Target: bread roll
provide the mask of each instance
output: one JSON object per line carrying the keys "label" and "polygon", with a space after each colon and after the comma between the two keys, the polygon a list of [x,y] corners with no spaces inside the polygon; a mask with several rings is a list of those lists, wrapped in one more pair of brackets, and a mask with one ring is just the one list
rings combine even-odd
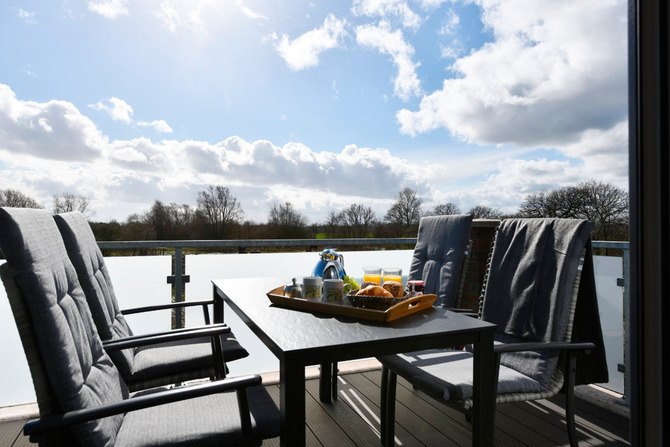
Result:
{"label": "bread roll", "polygon": [[403,297],[404,295],[404,290],[402,284],[398,282],[394,281],[385,281],[383,285],[383,288],[391,293],[394,297],[399,298]]}
{"label": "bread roll", "polygon": [[355,295],[372,296],[386,297],[390,298],[394,296],[382,287],[378,285],[371,285],[358,291]]}

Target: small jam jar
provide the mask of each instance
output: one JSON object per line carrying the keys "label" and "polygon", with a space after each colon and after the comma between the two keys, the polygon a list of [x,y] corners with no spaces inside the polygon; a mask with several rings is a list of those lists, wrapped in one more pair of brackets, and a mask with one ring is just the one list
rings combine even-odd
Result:
{"label": "small jam jar", "polygon": [[419,295],[422,295],[424,292],[424,281],[420,280],[410,280],[407,284],[409,296],[412,297]]}

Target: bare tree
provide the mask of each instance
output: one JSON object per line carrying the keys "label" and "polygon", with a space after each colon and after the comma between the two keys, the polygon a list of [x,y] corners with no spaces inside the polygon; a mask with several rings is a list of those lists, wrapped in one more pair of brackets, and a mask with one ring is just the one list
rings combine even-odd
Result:
{"label": "bare tree", "polygon": [[472,215],[473,219],[500,219],[503,215],[502,211],[483,205],[477,205],[469,210],[468,213]]}
{"label": "bare tree", "polygon": [[344,216],[343,212],[339,212],[334,210],[330,210],[327,215],[324,224],[326,230],[330,237],[336,237],[341,231],[344,224]]}
{"label": "bare tree", "polygon": [[417,196],[417,192],[409,188],[404,188],[398,195],[395,202],[387,212],[385,216],[385,220],[396,227],[396,231],[402,233],[415,233],[421,216],[421,205],[424,201]]}
{"label": "bare tree", "polygon": [[88,218],[94,215],[93,211],[89,209],[90,203],[90,198],[82,195],[78,195],[64,191],[60,196],[56,195],[53,196],[53,204],[52,209],[54,214],[57,214],[75,211],[79,211]]}
{"label": "bare tree", "polygon": [[156,199],[150,210],[145,215],[145,219],[152,227],[154,231],[154,236],[159,240],[166,240],[170,239],[170,235],[172,224],[168,207],[159,200]]}
{"label": "bare tree", "polygon": [[526,217],[555,217],[585,219],[594,222],[595,226],[593,238],[601,240],[627,239],[629,200],[628,193],[622,189],[610,183],[594,180],[589,180],[573,186],[564,187],[551,191],[540,191],[526,196],[519,210],[520,215]]}
{"label": "bare tree", "polygon": [[304,236],[305,230],[308,224],[307,218],[294,208],[294,207],[289,201],[282,204],[275,202],[271,205],[268,221],[268,225],[274,228],[279,238],[299,238]]}
{"label": "bare tree", "polygon": [[360,204],[353,204],[342,211],[343,222],[348,228],[353,237],[366,237],[374,224],[376,217],[374,212],[371,207]]}
{"label": "bare tree", "polygon": [[144,221],[152,227],[154,233],[154,237],[158,240],[164,240],[187,239],[191,237],[195,217],[195,213],[189,205],[179,205],[175,203],[165,204],[159,200],[156,200],[149,211],[144,214]]}
{"label": "bare tree", "polygon": [[199,211],[201,212],[207,224],[211,226],[212,230],[212,237],[219,239],[226,237],[228,225],[235,223],[241,223],[244,217],[244,213],[237,199],[233,196],[228,188],[220,185],[215,187],[210,185],[205,190],[198,193],[197,203]]}
{"label": "bare tree", "polygon": [[448,203],[436,205],[432,212],[428,212],[427,215],[431,215],[435,216],[440,215],[451,215],[460,214],[461,212],[460,208],[455,204],[449,201]]}
{"label": "bare tree", "polygon": [[43,208],[43,206],[36,200],[30,197],[18,190],[14,189],[0,189],[0,206],[8,207],[23,208]]}

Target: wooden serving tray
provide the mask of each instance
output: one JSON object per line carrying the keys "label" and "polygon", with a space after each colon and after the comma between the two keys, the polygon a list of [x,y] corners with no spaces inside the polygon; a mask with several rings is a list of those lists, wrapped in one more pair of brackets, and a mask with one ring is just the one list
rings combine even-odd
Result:
{"label": "wooden serving tray", "polygon": [[279,286],[266,294],[273,304],[284,307],[295,309],[370,320],[382,322],[389,322],[423,310],[432,306],[438,296],[434,294],[427,294],[409,298],[401,302],[390,307],[385,311],[355,307],[349,304],[332,303],[309,300],[301,298],[291,298],[283,295],[283,286]]}

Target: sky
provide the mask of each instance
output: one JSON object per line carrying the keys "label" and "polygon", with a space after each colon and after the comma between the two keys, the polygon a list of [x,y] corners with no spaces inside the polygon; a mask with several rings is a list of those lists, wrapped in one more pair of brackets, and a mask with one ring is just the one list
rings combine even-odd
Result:
{"label": "sky", "polygon": [[425,212],[450,201],[465,211],[480,204],[511,213],[517,210],[525,195],[597,179],[628,189],[627,13],[626,0],[136,0],[3,0],[0,4],[0,187],[18,189],[50,208],[52,196],[68,193],[89,197],[94,221],[125,221],[130,214],[146,212],[155,201],[196,206],[197,194],[209,185],[225,185],[238,200],[248,221],[265,222],[272,203],[290,202],[312,223],[322,223],[331,210],[341,210],[354,203],[370,206],[380,220],[404,187],[416,190]]}

